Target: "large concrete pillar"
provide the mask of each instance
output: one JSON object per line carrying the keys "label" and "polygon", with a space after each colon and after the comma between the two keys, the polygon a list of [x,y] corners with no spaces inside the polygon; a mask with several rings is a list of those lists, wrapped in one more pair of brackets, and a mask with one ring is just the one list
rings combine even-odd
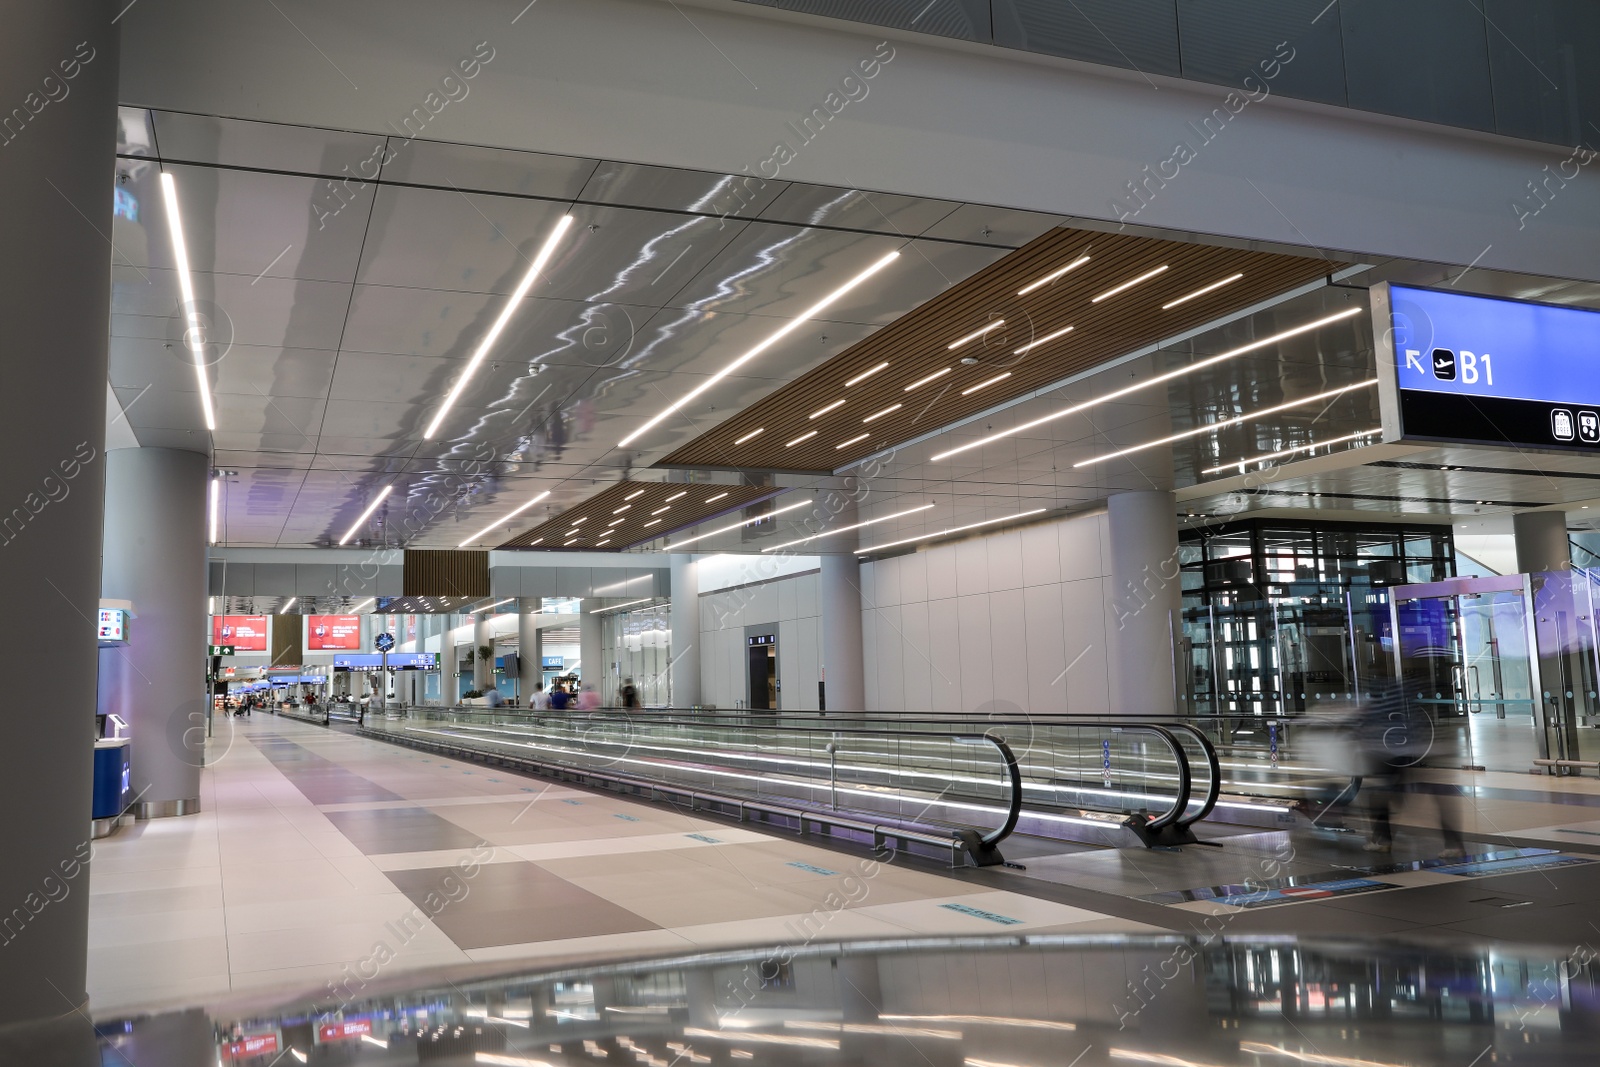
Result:
{"label": "large concrete pillar", "polygon": [[593,613],[601,606],[597,598],[585,598],[579,602],[580,674],[580,686],[592,686],[604,702],[610,702],[606,685],[601,621],[602,617]]}
{"label": "large concrete pillar", "polygon": [[670,645],[671,658],[669,671],[670,703],[674,708],[688,708],[701,704],[701,664],[698,559],[690,554],[673,554],[671,558]]}
{"label": "large concrete pillar", "polygon": [[1570,570],[1572,565],[1570,542],[1565,511],[1532,511],[1515,514],[1513,518],[1513,532],[1518,571],[1524,573]]}
{"label": "large concrete pillar", "polygon": [[542,683],[542,638],[537,625],[542,604],[542,598],[522,598],[517,601],[518,626],[519,700],[524,707],[529,706],[535,687]]}
{"label": "large concrete pillar", "polygon": [[[7,769],[0,777],[0,806],[13,813],[0,870],[0,895],[7,917],[26,902],[27,921],[0,927],[0,1025],[72,1014],[84,1002],[89,874],[87,870],[97,653],[93,623],[100,593],[110,249],[104,235],[112,232],[111,192],[116,136],[117,39],[112,6],[85,0],[8,6],[0,47],[0,100],[10,121],[0,132],[0,201],[13,207],[0,215],[0,245],[20,252],[0,262],[0,359],[5,367],[0,436],[0,583],[17,606],[0,620],[0,640],[15,664],[48,664],[48,682],[33,701],[14,693],[6,725]],[[41,879],[71,887],[64,897],[40,897]],[[197,696],[202,684],[198,657],[187,672]]]}
{"label": "large concrete pillar", "polygon": [[[494,658],[493,653],[494,641],[492,636],[489,613],[482,612],[473,617],[473,649],[474,655],[473,680],[474,688],[482,692],[494,683]],[[480,652],[486,646],[490,648],[490,655],[486,657]]]}
{"label": "large concrete pillar", "polygon": [[441,654],[444,665],[443,671],[445,686],[442,696],[445,706],[452,705],[459,701],[462,689],[459,665],[459,654],[454,643],[455,638],[453,633],[458,617],[451,614],[443,616],[443,628],[441,640]]}
{"label": "large concrete pillar", "polygon": [[860,585],[860,563],[855,556],[822,555],[819,582],[822,668],[825,679],[825,702],[827,711],[854,712],[865,711],[864,661]]}
{"label": "large concrete pillar", "polygon": [[1111,713],[1135,716],[1165,716],[1175,714],[1174,636],[1178,629],[1181,598],[1175,499],[1170,492],[1141,491],[1115,494],[1108,499],[1110,573],[1108,594],[1111,610],[1108,625]]}
{"label": "large concrete pillar", "polygon": [[[200,453],[162,448],[117,449],[108,454],[105,499],[105,541],[101,588],[104,597],[132,601],[136,615],[129,645],[103,661],[99,697],[102,712],[118,712],[130,725],[133,793],[140,798],[135,810],[141,818],[191,814],[199,810],[200,772],[203,762],[205,694],[200,683],[205,641],[205,535],[208,458]],[[273,616],[274,625],[299,624],[299,616]]]}

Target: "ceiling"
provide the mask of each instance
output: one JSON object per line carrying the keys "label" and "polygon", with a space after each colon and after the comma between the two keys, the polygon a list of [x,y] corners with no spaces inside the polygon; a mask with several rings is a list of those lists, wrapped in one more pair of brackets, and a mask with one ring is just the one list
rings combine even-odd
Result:
{"label": "ceiling", "polygon": [[[1159,240],[1203,263],[1296,261],[1304,292],[1250,312],[1231,298],[1207,304],[1186,332],[1149,327],[1150,309],[1089,363],[1054,365],[917,427],[896,427],[897,449],[845,452],[842,475],[776,472],[696,456],[692,483],[818,504],[697,542],[695,551],[751,551],[858,522],[876,525],[809,544],[806,551],[839,552],[1028,512],[1056,514],[1091,506],[1117,489],[1172,488],[1196,515],[1274,507],[1446,519],[1478,509],[1600,498],[1596,481],[1528,476],[1582,460],[1461,450],[1369,448],[1352,435],[1377,425],[1371,328],[1363,312],[1189,373],[1183,367],[1367,303],[1365,285],[1385,279],[1600,308],[1600,286],[1398,260],[1341,268],[1353,255],[1197,238],[998,208],[616,162],[124,108],[118,174],[123,203],[114,224],[111,388],[139,444],[209,451],[221,476],[220,543],[243,547],[323,546],[338,543],[454,548],[479,530],[525,535],[622,482],[669,486],[684,455],[753,417],[806,417],[789,389],[913,328],[913,310],[950,304],[1034,241],[1154,248]],[[205,340],[217,430],[207,431],[181,321],[179,284],[158,180],[163,170],[174,177]],[[424,433],[561,217],[575,220],[432,438]],[[1284,457],[1264,473],[1211,468],[1339,437],[1334,445]],[[806,311],[891,251],[896,260],[813,316]],[[981,301],[939,325],[941,339],[962,319],[987,321]],[[1506,473],[1429,470],[1425,464],[1491,467]],[[653,535],[631,543],[660,549],[683,539]],[[1117,457],[1108,454],[1187,432],[1177,440]],[[956,356],[942,345],[914,349],[918,358]],[[1088,292],[1064,287],[1041,298],[1078,300]],[[1372,466],[1367,460],[1403,458],[1423,467]],[[728,364],[789,331],[730,372]]]}

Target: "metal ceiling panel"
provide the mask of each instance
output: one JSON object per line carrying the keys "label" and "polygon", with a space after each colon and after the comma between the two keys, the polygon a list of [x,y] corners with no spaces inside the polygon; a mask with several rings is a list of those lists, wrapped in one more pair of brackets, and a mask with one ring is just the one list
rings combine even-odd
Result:
{"label": "metal ceiling panel", "polygon": [[569,200],[577,198],[599,163],[595,159],[390,137],[388,141],[389,161],[383,166],[381,177],[384,182],[395,182],[519,196]]}
{"label": "metal ceiling panel", "polygon": [[310,127],[154,110],[150,113],[161,159],[185,161],[239,168],[303,173],[339,178],[363,174],[361,164],[381,151],[386,136],[353,133]]}
{"label": "metal ceiling panel", "polygon": [[759,214],[762,219],[806,226],[838,227],[910,237],[918,236],[948,216],[961,205],[953,202],[871,192],[841,187],[793,184],[778,196]]}
{"label": "metal ceiling panel", "polygon": [[750,176],[737,176],[628,163],[606,161],[600,164],[584,187],[579,199],[596,203],[625,204],[639,207],[741,218],[756,217],[789,183]]}
{"label": "metal ceiling panel", "polygon": [[498,545],[501,550],[538,546],[544,550],[619,550],[634,545],[658,540],[667,533],[745,508],[782,490],[766,485],[720,485],[704,482],[646,482],[624,481],[612,485]]}

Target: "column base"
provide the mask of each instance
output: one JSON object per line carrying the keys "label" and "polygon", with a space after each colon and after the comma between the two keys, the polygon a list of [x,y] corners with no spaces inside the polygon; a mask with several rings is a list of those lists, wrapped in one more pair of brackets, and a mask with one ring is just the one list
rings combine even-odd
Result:
{"label": "column base", "polygon": [[149,801],[137,803],[130,809],[138,820],[145,820],[190,815],[199,813],[201,809],[199,796],[185,799],[162,801]]}

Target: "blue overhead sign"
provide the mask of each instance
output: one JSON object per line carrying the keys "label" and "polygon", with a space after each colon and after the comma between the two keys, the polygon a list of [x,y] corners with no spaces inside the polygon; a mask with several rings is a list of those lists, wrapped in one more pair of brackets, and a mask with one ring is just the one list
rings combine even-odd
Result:
{"label": "blue overhead sign", "polygon": [[[437,668],[437,653],[396,653],[392,652],[387,655],[387,665],[390,670],[432,670]],[[335,655],[333,662],[334,672],[370,670],[381,670],[385,664],[383,655],[378,654],[353,654],[349,655]]]}
{"label": "blue overhead sign", "polygon": [[1374,323],[1377,332],[1385,440],[1430,440],[1559,449],[1600,449],[1600,311],[1393,285],[1373,287]]}

